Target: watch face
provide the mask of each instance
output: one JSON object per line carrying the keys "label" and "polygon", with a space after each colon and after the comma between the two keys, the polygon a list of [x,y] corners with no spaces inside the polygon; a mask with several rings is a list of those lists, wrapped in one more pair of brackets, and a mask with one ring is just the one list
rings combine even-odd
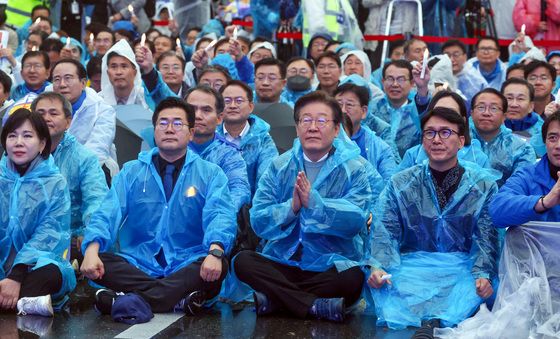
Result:
{"label": "watch face", "polygon": [[223,255],[223,251],[222,251],[218,249],[214,249],[209,252],[209,254],[210,254],[218,258],[221,258]]}

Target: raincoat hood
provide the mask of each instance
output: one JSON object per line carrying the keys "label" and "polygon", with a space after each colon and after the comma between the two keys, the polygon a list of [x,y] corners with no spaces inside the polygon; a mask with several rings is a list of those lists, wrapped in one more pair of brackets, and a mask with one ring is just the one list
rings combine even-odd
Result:
{"label": "raincoat hood", "polygon": [[371,68],[371,64],[369,60],[369,58],[366,53],[360,50],[352,50],[342,55],[341,60],[342,67],[343,71],[343,75],[348,75],[344,73],[344,64],[346,60],[349,56],[354,55],[362,62],[363,66],[363,77],[368,83],[370,80],[372,71]]}

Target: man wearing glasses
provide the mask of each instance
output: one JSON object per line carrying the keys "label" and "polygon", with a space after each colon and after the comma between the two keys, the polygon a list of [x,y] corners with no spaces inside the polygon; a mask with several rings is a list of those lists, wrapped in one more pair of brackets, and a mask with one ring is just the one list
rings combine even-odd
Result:
{"label": "man wearing glasses", "polygon": [[467,107],[470,107],[472,97],[477,93],[487,87],[489,86],[481,74],[473,69],[472,65],[467,63],[467,50],[465,44],[458,40],[447,40],[442,46],[443,53],[447,55],[451,59],[452,65],[452,71],[454,76],[457,80],[457,86],[461,93],[465,95],[467,99]]}
{"label": "man wearing glasses", "polygon": [[500,55],[499,44],[497,39],[493,37],[483,37],[477,41],[476,48],[476,57],[469,60],[468,63],[472,65],[482,76],[487,82],[489,86],[497,90],[499,90],[506,77],[507,64],[504,63],[499,59]]}
{"label": "man wearing glasses", "polygon": [[259,179],[266,170],[271,162],[278,154],[276,146],[272,138],[269,134],[270,126],[263,120],[252,114],[254,108],[253,97],[253,92],[247,84],[241,81],[234,80],[222,87],[221,92],[225,105],[222,124],[218,126],[217,132],[226,138],[225,139],[239,148],[247,166],[247,172],[249,181],[251,188],[251,196],[253,196]]}
{"label": "man wearing glasses", "polygon": [[[409,62],[404,60],[394,60],[385,64],[383,68],[383,89],[386,95],[370,103],[373,108],[364,121],[365,125],[375,132],[391,146],[396,154],[402,157],[407,150],[420,143],[420,123],[419,112],[424,112],[429,102],[428,83],[430,76],[430,70],[426,68],[424,80],[421,76],[422,65],[418,63],[414,69]],[[413,97],[409,97],[415,84],[418,93]]]}
{"label": "man wearing glasses", "polygon": [[50,65],[50,61],[47,53],[42,51],[32,51],[25,54],[22,59],[22,68],[21,73],[24,83],[17,86],[13,87],[10,96],[12,100],[17,101],[30,93],[40,94],[45,91],[46,87],[51,83],[48,81]]}
{"label": "man wearing glasses", "polygon": [[81,270],[86,277],[107,288],[97,292],[95,306],[102,314],[110,314],[113,304],[117,304],[122,296],[116,292],[134,293],[147,302],[153,312],[166,312],[179,309],[189,314],[195,314],[203,302],[217,296],[228,269],[226,255],[231,249],[236,233],[235,214],[228,188],[228,181],[223,171],[216,165],[203,160],[193,152],[187,151],[187,145],[194,133],[195,113],[193,108],[178,98],[166,98],[158,105],[152,118],[156,148],[140,153],[138,159],[127,163],[115,179],[100,208],[94,213],[86,230],[81,251],[85,254]]}
{"label": "man wearing glasses", "polygon": [[397,173],[391,179],[382,194],[374,213],[371,242],[371,273],[368,280],[372,295],[378,317],[378,324],[400,329],[409,326],[423,327],[417,331],[417,338],[431,338],[434,327],[451,326],[460,322],[470,316],[484,300],[492,295],[493,289],[491,282],[496,277],[498,248],[496,231],[491,222],[488,209],[492,197],[497,190],[496,176],[472,163],[458,161],[457,153],[464,145],[466,125],[464,119],[453,110],[443,107],[437,107],[427,113],[422,119],[422,144],[428,156],[429,161]]}
{"label": "man wearing glasses", "polygon": [[312,82],[314,78],[315,70],[314,64],[311,60],[297,56],[290,59],[287,64],[287,82],[280,99],[291,103],[292,107],[298,99],[312,91]]}
{"label": "man wearing glasses", "polygon": [[536,155],[531,145],[512,133],[504,124],[508,107],[508,100],[499,92],[492,88],[487,88],[475,95],[472,102],[471,112],[472,122],[470,129],[472,138],[479,140],[483,151],[488,157],[492,168],[500,172],[502,176],[497,182],[499,188],[517,169],[533,164],[536,160]]}
{"label": "man wearing glasses", "polygon": [[156,59],[156,64],[157,68],[161,74],[163,81],[167,84],[171,91],[184,100],[186,99],[186,93],[189,87],[183,79],[184,78],[185,60],[180,56],[175,53],[175,51],[168,51],[163,53]]}
{"label": "man wearing glasses", "polygon": [[256,234],[267,242],[261,254],[244,250],[233,259],[236,276],[255,290],[254,297],[257,315],[261,316],[283,311],[300,318],[308,317],[336,322],[344,321],[346,308],[359,300],[364,280],[364,275],[359,265],[364,249],[361,233],[365,231],[372,195],[366,167],[356,148],[337,137],[343,117],[342,111],[335,100],[322,92],[314,92],[300,98],[295,104],[294,115],[298,135],[293,148],[275,159],[259,182],[251,211],[251,224]]}
{"label": "man wearing glasses", "polygon": [[255,94],[256,92],[255,102],[262,103],[277,103],[281,102],[281,95],[286,84],[286,66],[281,60],[272,58],[265,58],[255,63]]}
{"label": "man wearing glasses", "polygon": [[538,61],[534,60],[525,66],[525,78],[534,88],[535,97],[534,104],[534,111],[544,119],[546,119],[545,113],[545,107],[551,102],[555,100],[555,96],[551,93],[555,86],[556,76],[556,70],[553,66],[544,61]]}

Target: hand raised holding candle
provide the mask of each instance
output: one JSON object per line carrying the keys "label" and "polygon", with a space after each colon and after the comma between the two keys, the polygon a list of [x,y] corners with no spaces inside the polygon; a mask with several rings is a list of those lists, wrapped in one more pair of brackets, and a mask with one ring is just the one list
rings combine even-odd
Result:
{"label": "hand raised holding candle", "polygon": [[413,80],[416,85],[418,93],[419,96],[426,97],[428,94],[428,85],[430,78],[430,71],[429,67],[426,67],[424,71],[424,78],[421,77],[422,69],[422,64],[418,63],[412,70]]}
{"label": "hand raised holding candle", "polygon": [[152,53],[148,47],[141,43],[135,49],[135,57],[138,64],[141,70],[142,74],[146,74],[150,73],[153,69],[153,57]]}

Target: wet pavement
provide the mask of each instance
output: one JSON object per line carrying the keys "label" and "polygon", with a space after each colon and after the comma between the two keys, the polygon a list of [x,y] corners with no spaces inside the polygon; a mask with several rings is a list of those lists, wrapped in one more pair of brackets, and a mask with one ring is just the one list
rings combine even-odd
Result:
{"label": "wet pavement", "polygon": [[78,296],[74,295],[67,311],[55,314],[54,319],[37,316],[17,316],[13,314],[0,313],[0,339],[10,338],[37,338],[36,333],[47,338],[143,338],[151,337],[158,338],[384,338],[391,339],[410,338],[414,330],[392,331],[375,326],[375,316],[366,315],[359,311],[352,313],[343,324],[336,324],[323,321],[309,320],[302,320],[280,315],[261,317],[257,318],[252,304],[236,305],[232,306],[219,302],[211,309],[196,317],[192,317],[177,313],[157,314],[149,323],[132,326],[113,322],[110,316],[99,316],[93,309],[91,295],[83,291],[78,291]]}

